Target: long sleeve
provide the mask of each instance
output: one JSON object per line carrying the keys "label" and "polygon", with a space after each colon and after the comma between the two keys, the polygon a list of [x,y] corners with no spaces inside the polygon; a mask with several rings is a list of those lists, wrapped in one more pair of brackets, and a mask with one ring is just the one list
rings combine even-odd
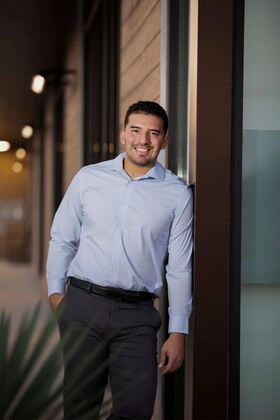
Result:
{"label": "long sleeve", "polygon": [[82,216],[80,195],[79,186],[79,172],[73,179],[65,194],[65,195],[55,215],[51,230],[51,238],[49,248],[46,271],[48,287],[48,294],[49,296],[55,293],[64,293],[65,285],[67,277],[67,272],[71,262],[75,255],[79,245],[82,220]]}
{"label": "long sleeve", "polygon": [[172,223],[168,249],[168,263],[166,268],[167,272],[168,295],[169,303],[169,332],[177,332],[188,333],[188,322],[192,309],[192,293],[191,289],[192,273],[192,260],[193,238],[192,230],[193,220],[193,205],[192,192],[190,188],[186,187],[177,205],[174,219]]}

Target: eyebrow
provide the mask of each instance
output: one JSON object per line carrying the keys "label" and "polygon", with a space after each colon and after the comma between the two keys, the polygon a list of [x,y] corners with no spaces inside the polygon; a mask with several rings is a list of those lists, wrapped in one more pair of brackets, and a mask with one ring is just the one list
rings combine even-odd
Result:
{"label": "eyebrow", "polygon": [[[160,130],[152,128],[147,131],[154,131],[158,133],[159,135],[161,133]],[[141,127],[133,125],[134,126],[130,126],[130,130],[131,128],[142,129]]]}

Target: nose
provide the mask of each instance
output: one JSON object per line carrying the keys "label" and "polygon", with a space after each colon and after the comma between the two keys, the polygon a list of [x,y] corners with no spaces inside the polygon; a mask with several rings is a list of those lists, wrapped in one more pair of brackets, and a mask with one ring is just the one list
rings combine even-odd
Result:
{"label": "nose", "polygon": [[141,133],[141,137],[140,140],[141,142],[145,142],[149,141],[150,137],[150,135],[149,131],[144,131],[144,129]]}

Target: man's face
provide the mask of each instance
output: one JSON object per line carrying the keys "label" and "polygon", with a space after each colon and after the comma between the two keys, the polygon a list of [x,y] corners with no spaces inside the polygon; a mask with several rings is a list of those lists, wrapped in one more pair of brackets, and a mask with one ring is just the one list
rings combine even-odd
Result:
{"label": "man's face", "polygon": [[158,155],[161,149],[165,148],[168,142],[168,138],[164,133],[163,126],[163,122],[161,118],[155,115],[139,113],[134,113],[129,116],[128,123],[121,135],[121,144],[123,144],[129,160],[132,164],[142,167],[150,167],[154,166]]}

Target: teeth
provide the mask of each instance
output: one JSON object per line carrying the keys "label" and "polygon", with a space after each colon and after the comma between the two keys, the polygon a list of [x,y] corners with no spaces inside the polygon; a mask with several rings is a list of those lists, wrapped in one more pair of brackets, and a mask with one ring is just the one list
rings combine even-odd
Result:
{"label": "teeth", "polygon": [[136,150],[141,152],[145,152],[149,150],[149,149],[144,148],[136,147]]}

